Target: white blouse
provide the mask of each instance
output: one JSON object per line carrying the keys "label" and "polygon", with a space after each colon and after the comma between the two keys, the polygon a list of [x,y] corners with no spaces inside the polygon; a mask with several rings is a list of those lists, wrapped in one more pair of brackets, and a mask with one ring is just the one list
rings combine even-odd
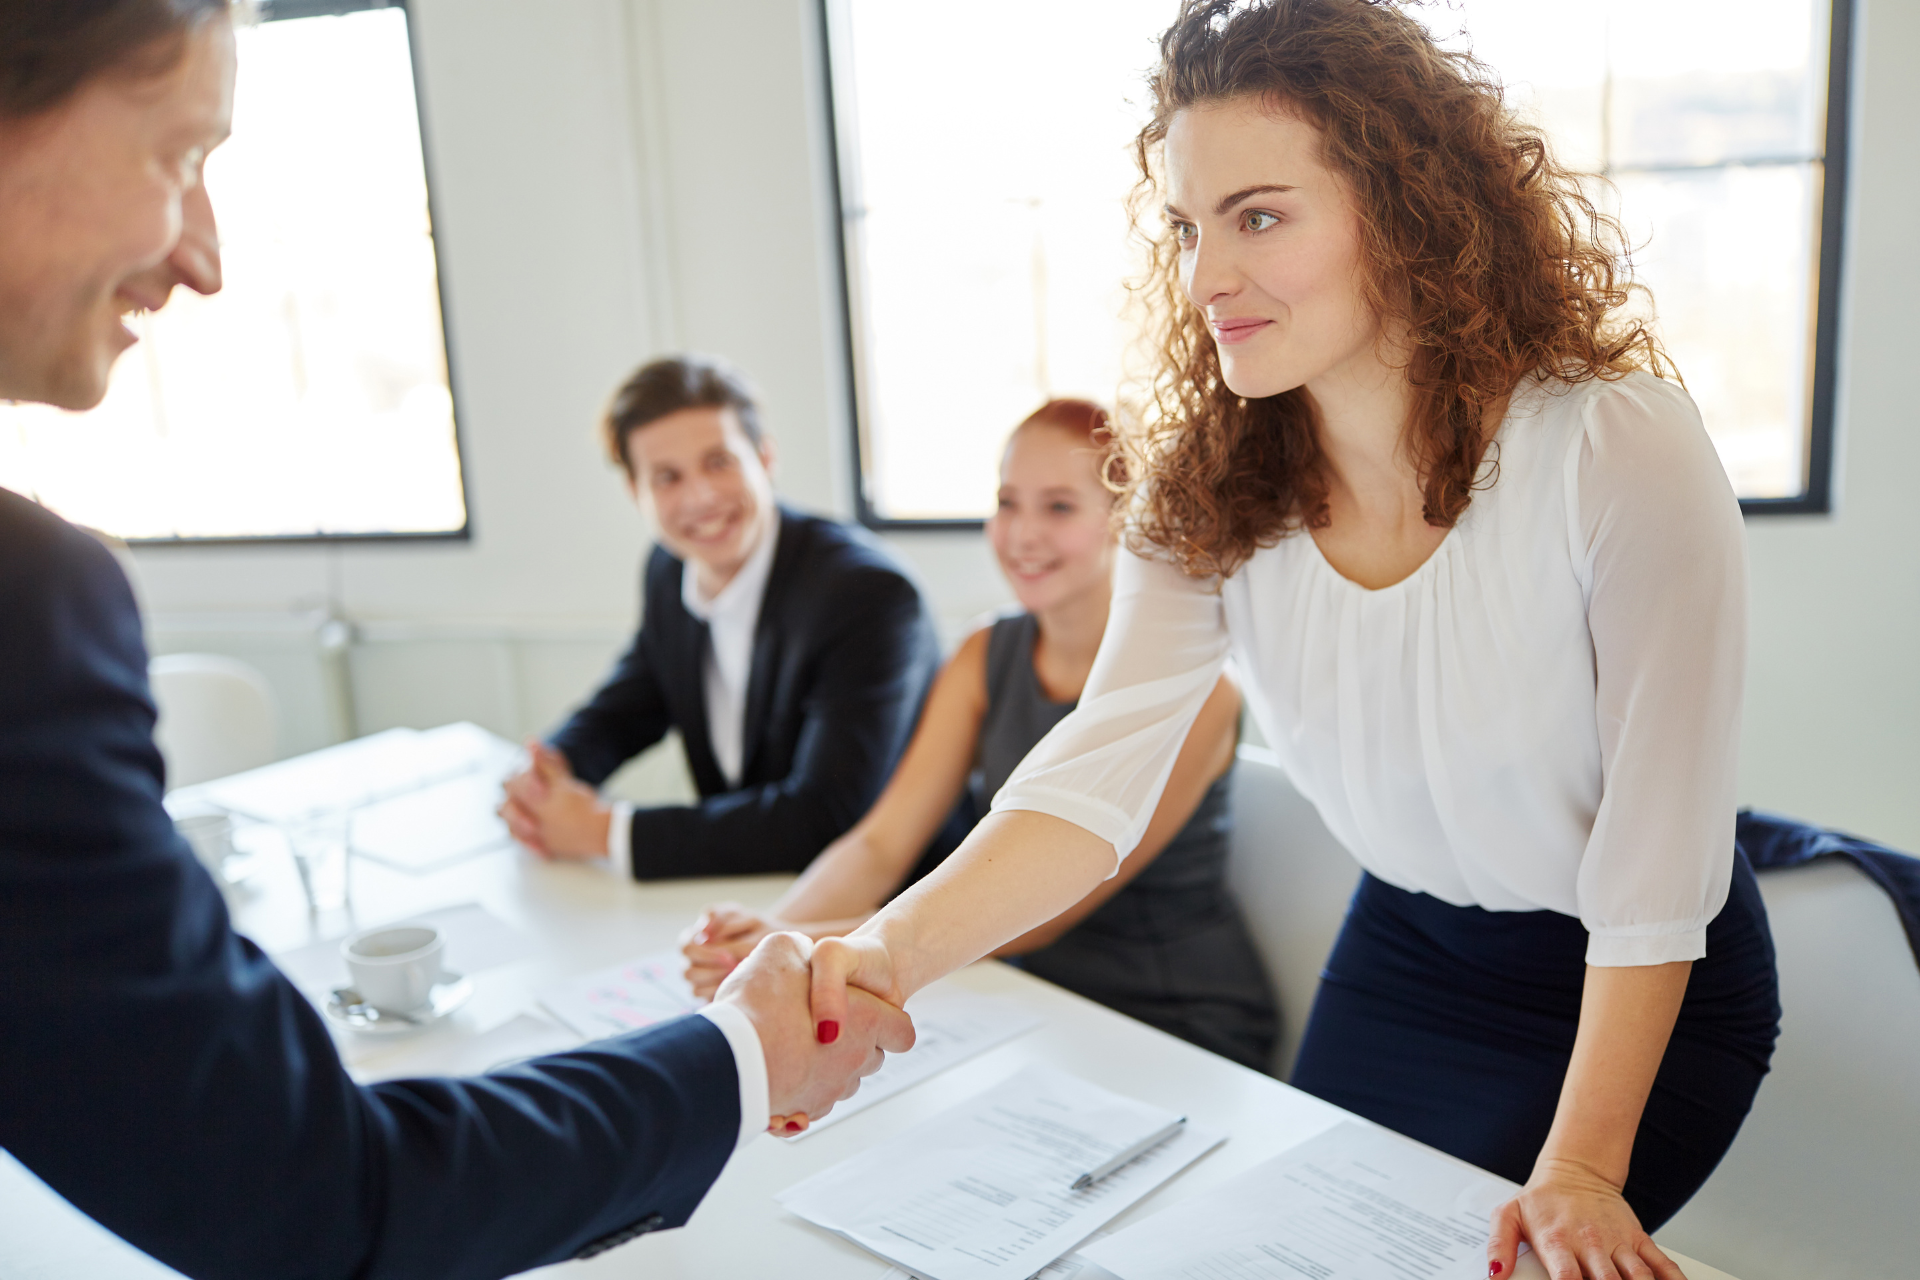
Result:
{"label": "white blouse", "polygon": [[1428,561],[1399,584],[1371,591],[1340,575],[1304,532],[1259,551],[1224,583],[1189,578],[1162,560],[1123,555],[1108,630],[1079,707],[1038,744],[995,799],[994,810],[1037,810],[1069,820],[1129,854],[1144,833],[1186,734],[1230,654],[1251,712],[1294,783],[1368,872],[1400,888],[1494,911],[1548,909],[1579,918],[1589,931],[1588,964],[1645,965],[1703,957],[1706,926],[1724,904],[1732,872],[1737,750],[1745,658],[1746,570],[1741,512],[1691,399],[1678,386],[1638,372],[1616,381],[1529,383],[1515,395],[1471,504]]}

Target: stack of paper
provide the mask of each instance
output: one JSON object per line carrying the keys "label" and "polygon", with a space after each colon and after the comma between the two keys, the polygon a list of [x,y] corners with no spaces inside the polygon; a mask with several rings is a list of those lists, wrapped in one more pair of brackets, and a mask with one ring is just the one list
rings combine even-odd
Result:
{"label": "stack of paper", "polygon": [[1223,1140],[1223,1135],[1188,1125],[1161,1145],[1081,1191],[1072,1189],[1075,1179],[1179,1118],[1172,1113],[1126,1098],[1051,1068],[1034,1066],[969,1101],[790,1188],[777,1198],[787,1209],[928,1280],[1027,1280]]}
{"label": "stack of paper", "polygon": [[1083,1250],[1083,1256],[1124,1280],[1479,1280],[1487,1271],[1486,1249],[1491,1211],[1514,1194],[1513,1184],[1382,1129],[1347,1120],[1281,1156],[1251,1170],[1213,1193],[1177,1205]]}

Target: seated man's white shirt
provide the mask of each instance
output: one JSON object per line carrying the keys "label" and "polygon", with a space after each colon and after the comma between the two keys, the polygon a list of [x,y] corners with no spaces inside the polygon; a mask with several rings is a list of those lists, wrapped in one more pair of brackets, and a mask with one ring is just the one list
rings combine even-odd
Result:
{"label": "seated man's white shirt", "polygon": [[[704,700],[712,752],[729,787],[737,786],[743,770],[746,704],[757,623],[778,544],[779,515],[770,509],[765,530],[744,564],[718,593],[709,598],[699,588],[696,568],[690,561],[683,565],[682,602],[690,614],[708,625],[710,644],[703,658]],[[631,876],[631,804],[617,801],[612,810],[608,848],[609,860],[625,876]]]}
{"label": "seated man's white shirt", "polygon": [[753,1025],[745,1013],[732,1004],[709,1004],[696,1014],[710,1020],[726,1037],[734,1056],[739,1087],[741,1118],[737,1149],[765,1130],[770,1116],[770,1093],[763,1046]]}
{"label": "seated man's white shirt", "polygon": [[1522,386],[1490,449],[1487,482],[1429,560],[1401,583],[1371,591],[1337,573],[1304,530],[1260,549],[1225,582],[1193,580],[1158,558],[1121,557],[1108,629],[1078,707],[1040,742],[994,799],[993,810],[1040,810],[1079,825],[1128,855],[1147,827],[1185,735],[1231,653],[1249,709],[1295,785],[1366,870],[1390,885],[1493,911],[1551,910],[1581,919],[1590,934],[1587,963],[1612,967],[1699,959],[1732,877],[1737,754],[1746,643],[1745,539],[1739,507],[1694,405],[1679,386],[1636,372],[1616,380]]}

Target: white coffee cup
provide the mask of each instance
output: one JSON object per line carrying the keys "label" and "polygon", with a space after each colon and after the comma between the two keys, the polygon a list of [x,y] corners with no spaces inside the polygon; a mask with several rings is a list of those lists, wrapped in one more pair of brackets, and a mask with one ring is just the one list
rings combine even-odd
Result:
{"label": "white coffee cup", "polygon": [[429,1004],[433,986],[441,980],[444,939],[437,929],[420,924],[405,924],[366,930],[347,938],[341,949],[355,989],[365,1002],[381,1010],[396,1013],[411,1013]]}

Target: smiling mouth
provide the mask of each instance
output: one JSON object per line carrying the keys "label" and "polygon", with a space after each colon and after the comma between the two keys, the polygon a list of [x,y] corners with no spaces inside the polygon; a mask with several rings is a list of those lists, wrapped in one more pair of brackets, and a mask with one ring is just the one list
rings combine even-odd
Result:
{"label": "smiling mouth", "polygon": [[1243,342],[1268,327],[1273,322],[1263,319],[1249,317],[1212,321],[1210,325],[1219,343],[1230,345]]}
{"label": "smiling mouth", "polygon": [[741,520],[736,514],[699,521],[681,529],[681,536],[688,541],[698,543],[711,543],[722,540],[734,532]]}
{"label": "smiling mouth", "polygon": [[123,287],[115,292],[114,299],[118,313],[122,316],[135,316],[158,311],[164,304],[166,298],[128,293]]}

